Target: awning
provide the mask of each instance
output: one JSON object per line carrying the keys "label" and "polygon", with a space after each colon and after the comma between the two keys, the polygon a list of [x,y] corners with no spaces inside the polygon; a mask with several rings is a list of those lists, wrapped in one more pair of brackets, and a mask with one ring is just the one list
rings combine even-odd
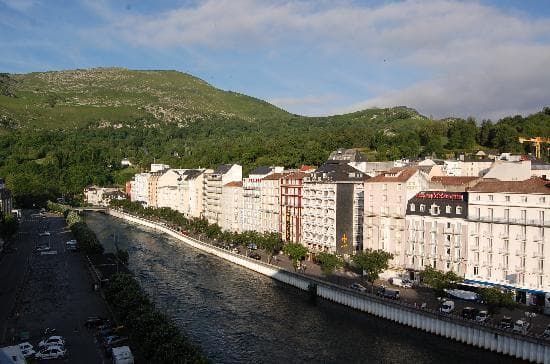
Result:
{"label": "awning", "polygon": [[502,284],[492,282],[484,281],[473,280],[469,279],[464,279],[464,283],[476,284],[484,286],[499,287],[500,287],[512,290],[526,292],[532,294],[539,294],[544,295],[550,292],[546,292],[541,290],[537,290],[524,288]]}

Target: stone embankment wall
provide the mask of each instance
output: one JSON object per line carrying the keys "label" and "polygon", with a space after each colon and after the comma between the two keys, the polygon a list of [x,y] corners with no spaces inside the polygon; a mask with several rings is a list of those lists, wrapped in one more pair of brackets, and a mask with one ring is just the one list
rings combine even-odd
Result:
{"label": "stone embankment wall", "polygon": [[428,310],[422,310],[406,304],[383,299],[373,295],[363,294],[326,282],[317,279],[292,272],[270,264],[252,259],[202,242],[159,224],[114,210],[108,210],[110,215],[163,232],[191,246],[277,280],[324,298],[373,315],[434,334],[478,347],[537,363],[550,364],[550,344],[540,339],[518,335],[448,316],[443,316],[434,311]]}

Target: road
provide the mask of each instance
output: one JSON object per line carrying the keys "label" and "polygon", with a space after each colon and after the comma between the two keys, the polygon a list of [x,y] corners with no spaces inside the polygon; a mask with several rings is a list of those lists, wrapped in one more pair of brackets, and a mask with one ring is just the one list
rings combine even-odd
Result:
{"label": "road", "polygon": [[[94,364],[108,362],[103,356],[100,346],[95,341],[94,332],[84,329],[84,323],[87,317],[97,315],[108,316],[108,310],[100,294],[92,290],[92,282],[82,253],[69,252],[65,248],[65,242],[73,238],[69,230],[65,229],[65,221],[61,215],[47,214],[43,217],[33,211],[24,211],[19,231],[13,240],[11,252],[0,257],[0,319],[2,323],[2,334],[0,338],[2,346],[20,342],[16,337],[22,332],[28,332],[30,337],[28,341],[36,347],[42,338],[41,333],[47,327],[56,328],[57,334],[66,338],[68,354],[67,358],[49,362]],[[42,254],[36,251],[37,246],[49,246],[51,254]],[[39,234],[49,230],[50,235]]]}

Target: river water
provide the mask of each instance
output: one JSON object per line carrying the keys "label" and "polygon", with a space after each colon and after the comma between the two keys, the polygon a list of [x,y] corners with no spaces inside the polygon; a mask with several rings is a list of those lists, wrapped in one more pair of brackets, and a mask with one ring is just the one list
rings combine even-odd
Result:
{"label": "river water", "polygon": [[307,363],[311,362],[338,363],[518,363],[515,359],[454,342],[381,319],[320,299],[312,302],[306,293],[185,245],[176,240],[147,229],[131,225],[102,214],[93,213],[86,216],[87,223],[96,233],[108,252],[115,250],[115,245],[129,252],[129,267],[156,303],[158,308],[169,316],[191,340],[201,346],[209,358],[218,363]]}

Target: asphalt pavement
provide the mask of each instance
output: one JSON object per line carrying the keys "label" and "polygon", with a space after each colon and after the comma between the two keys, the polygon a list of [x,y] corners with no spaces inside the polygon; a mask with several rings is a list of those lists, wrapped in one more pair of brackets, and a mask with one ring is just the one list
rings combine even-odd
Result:
{"label": "asphalt pavement", "polygon": [[[87,317],[98,315],[108,317],[108,309],[100,294],[92,289],[92,280],[82,253],[66,251],[65,242],[74,238],[66,228],[63,216],[46,213],[43,218],[37,211],[25,210],[23,214],[19,231],[5,253],[0,258],[0,317],[1,323],[0,346],[12,345],[26,340],[36,347],[39,341],[43,338],[41,334],[45,328],[56,328],[56,334],[65,337],[68,356],[61,360],[52,360],[48,362],[94,364],[110,362],[103,355],[100,345],[95,342],[94,332],[86,329],[84,323]],[[49,249],[39,253],[37,249],[48,245]],[[21,339],[27,332],[30,339]],[[46,236],[45,231],[51,233]]]}

